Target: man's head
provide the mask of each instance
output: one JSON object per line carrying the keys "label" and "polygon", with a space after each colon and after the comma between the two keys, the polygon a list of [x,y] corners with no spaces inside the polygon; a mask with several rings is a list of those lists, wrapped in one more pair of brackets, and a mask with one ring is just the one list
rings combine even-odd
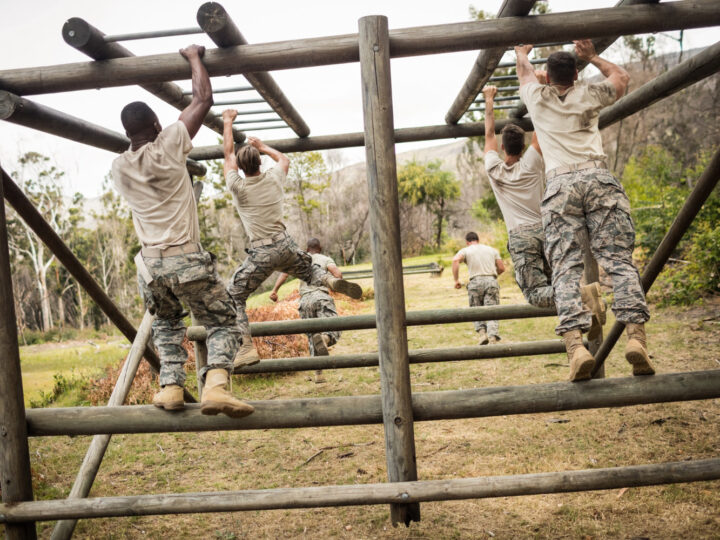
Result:
{"label": "man's head", "polygon": [[578,76],[577,71],[576,59],[572,54],[565,51],[558,51],[551,54],[547,60],[547,70],[548,84],[552,84],[564,86],[569,86],[573,85]]}
{"label": "man's head", "polygon": [[121,121],[128,137],[132,139],[140,137],[154,140],[162,129],[157,116],[153,110],[144,102],[137,101],[128,104],[121,110]]}
{"label": "man's head", "polygon": [[477,233],[471,231],[467,233],[465,237],[467,245],[468,244],[470,244],[474,242],[478,242],[479,240]]}
{"label": "man's head", "polygon": [[321,243],[320,243],[319,239],[316,238],[312,238],[308,240],[307,245],[307,251],[312,254],[317,253],[321,253],[322,251]]}
{"label": "man's head", "polygon": [[241,146],[237,152],[237,163],[240,169],[244,172],[246,176],[257,176],[260,172],[261,158],[260,153],[256,148],[246,143],[245,145]]}
{"label": "man's head", "polygon": [[507,155],[512,156],[520,156],[525,146],[524,140],[525,132],[522,128],[514,124],[507,124],[502,130],[502,146]]}

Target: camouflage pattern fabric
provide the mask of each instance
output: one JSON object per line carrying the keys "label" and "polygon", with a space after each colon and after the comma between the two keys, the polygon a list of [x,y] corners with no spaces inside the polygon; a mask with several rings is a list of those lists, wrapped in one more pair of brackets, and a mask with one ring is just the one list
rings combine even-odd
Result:
{"label": "camouflage pattern fabric", "polygon": [[188,356],[182,345],[185,334],[185,326],[183,320],[187,315],[180,301],[187,304],[195,317],[197,324],[205,326],[207,330],[208,365],[199,374],[202,381],[210,369],[222,368],[232,372],[233,360],[240,342],[240,327],[237,321],[235,304],[226,289],[216,270],[215,257],[207,252],[203,251],[162,258],[142,257],[153,279],[149,284],[138,274],[141,294],[148,310],[156,316],[153,326],[153,340],[161,361],[159,384],[163,386],[170,384],[184,385],[185,375],[183,368]]}
{"label": "camouflage pattern fabric", "polygon": [[233,274],[228,285],[228,291],[235,302],[237,309],[237,316],[243,336],[250,336],[249,323],[246,313],[246,302],[248,297],[275,271],[285,272],[312,285],[324,285],[324,278],[328,273],[322,271],[318,265],[313,265],[311,255],[299,249],[297,245],[291,237],[288,236],[271,244],[248,250],[248,256],[242,264]]}
{"label": "camouflage pattern fabric", "polygon": [[545,237],[541,223],[519,226],[509,232],[507,246],[513,262],[516,280],[528,303],[538,307],[555,307],[554,292],[551,282],[551,270],[544,253]]}
{"label": "camouflage pattern fabric", "polygon": [[[338,315],[334,301],[330,295],[322,290],[316,289],[308,292],[302,295],[299,304],[299,313],[302,319],[319,318],[326,318],[337,317]],[[336,344],[341,335],[340,331],[323,332],[323,334],[329,337],[328,347]],[[311,356],[315,356],[314,346],[312,340],[312,334],[307,334]]]}
{"label": "camouflage pattern fabric", "polygon": [[630,215],[629,201],[619,181],[606,170],[594,168],[575,171],[549,178],[542,206],[542,217],[546,240],[546,255],[552,266],[552,279],[559,318],[556,334],[560,335],[572,329],[588,330],[591,325],[591,313],[582,305],[580,291],[580,280],[583,270],[583,255],[580,240],[586,227],[589,236],[590,248],[593,255],[612,280],[614,296],[613,310],[618,321],[626,323],[645,323],[650,317],[638,272],[632,261],[635,237],[634,227]]}
{"label": "camouflage pattern fabric", "polygon": [[[470,307],[495,305],[499,305],[499,286],[496,278],[491,276],[475,276],[469,280],[467,285]],[[474,322],[476,332],[486,329],[488,336],[494,336],[499,338],[499,326],[498,321],[476,321]]]}

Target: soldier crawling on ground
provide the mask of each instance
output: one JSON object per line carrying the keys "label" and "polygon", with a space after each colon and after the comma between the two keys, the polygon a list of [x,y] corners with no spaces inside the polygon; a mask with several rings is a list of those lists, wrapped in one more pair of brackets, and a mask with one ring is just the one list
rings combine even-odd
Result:
{"label": "soldier crawling on ground", "polygon": [[[497,87],[487,85],[483,90],[485,101],[485,133],[484,162],[489,181],[503,216],[508,232],[508,249],[514,265],[516,281],[529,304],[539,307],[555,307],[554,291],[551,282],[551,270],[544,253],[545,242],[540,209],[544,187],[544,163],[536,133],[532,138],[531,144],[525,152],[525,131],[517,125],[509,124],[502,129],[502,149],[505,153],[504,161],[499,155],[493,108]],[[581,287],[582,302],[588,306],[593,314],[593,327],[590,331],[599,333],[605,321],[605,304],[602,299],[599,282]],[[541,71],[535,73],[541,82],[545,84],[545,73]]]}
{"label": "soldier crawling on ground", "polygon": [[183,301],[188,304],[198,323],[207,329],[208,364],[198,375],[205,380],[201,411],[205,415],[215,415],[221,412],[236,418],[253,413],[253,407],[235,398],[228,392],[227,387],[241,332],[234,303],[217,273],[214,256],[201,247],[197,210],[190,179],[186,167],[186,158],[192,147],[191,139],[196,135],[213,102],[210,79],[201,59],[204,53],[204,47],[193,45],[179,52],[191,63],[193,100],[181,113],[177,122],[162,130],[155,113],[144,102],[132,102],[122,110],[121,120],[131,143],[130,149],[114,160],[112,170],[113,184],[131,208],[134,226],[142,247],[136,259],[140,289],[148,310],[156,316],[153,325],[153,338],[161,360],[159,383],[162,388],[153,398],[153,405],[169,410],[184,409],[183,389],[185,374],[183,368],[188,355],[182,345],[185,334]]}
{"label": "soldier crawling on ground", "polygon": [[597,56],[591,40],[575,41],[576,56],[596,66],[607,79],[596,84],[575,84],[578,75],[575,56],[563,51],[552,53],[547,60],[547,84],[540,84],[528,57],[533,45],[515,46],[521,98],[529,110],[545,161],[547,184],[541,208],[543,227],[546,238],[545,252],[552,268],[552,279],[559,318],[556,333],[563,336],[570,361],[570,381],[589,379],[594,365],[594,356],[583,346],[582,333],[591,327],[591,316],[581,301],[579,285],[583,267],[583,256],[580,241],[587,229],[591,253],[612,280],[614,296],[613,310],[618,320],[626,325],[629,339],[626,349],[626,358],[633,367],[633,375],[649,375],[655,372],[648,356],[644,324],[650,317],[638,272],[632,261],[635,233],[630,214],[630,203],[621,184],[607,169],[598,123],[599,111],[614,102],[625,93],[630,77],[624,69]]}
{"label": "soldier crawling on ground", "polygon": [[[467,232],[466,237],[466,247],[459,250],[452,260],[452,271],[456,289],[460,289],[462,286],[459,280],[459,266],[461,262],[465,261],[468,267],[469,277],[467,288],[470,307],[499,305],[499,286],[497,280],[497,276],[506,270],[499,253],[495,248],[479,243],[479,238],[476,232]],[[478,321],[474,323],[480,345],[492,344],[500,341],[498,320],[492,321]]]}
{"label": "soldier crawling on ground", "polygon": [[[338,313],[333,299],[330,295],[327,286],[312,286],[302,280],[298,289],[301,296],[298,310],[302,319],[319,318],[328,318],[337,317]],[[336,344],[341,335],[341,331],[326,331],[321,333],[307,334],[311,356],[329,356],[329,348]],[[337,278],[342,278],[342,274],[332,258],[323,254],[320,241],[316,238],[311,238],[307,243],[307,251],[312,257],[313,264],[319,266],[321,270],[328,272]],[[271,301],[277,302],[278,298],[277,292],[288,277],[288,273],[281,273],[278,277],[270,296]],[[321,370],[315,370],[315,383],[321,383],[326,382]]]}
{"label": "soldier crawling on ground", "polygon": [[[238,112],[234,110],[224,110],[223,115],[224,127],[223,138],[225,179],[239,216],[250,241],[248,256],[232,276],[227,288],[235,302],[243,340],[242,348],[235,362],[236,367],[258,362],[258,356],[250,335],[249,324],[245,309],[247,298],[276,270],[292,275],[313,286],[323,286],[356,299],[361,298],[362,290],[359,285],[335,277],[312,262],[312,256],[300,249],[288,233],[283,222],[284,183],[289,167],[289,159],[283,154],[251,136],[235,154],[232,130],[232,123]],[[270,157],[278,164],[264,172],[260,171],[262,152]],[[239,174],[238,169],[243,169],[245,177]]]}

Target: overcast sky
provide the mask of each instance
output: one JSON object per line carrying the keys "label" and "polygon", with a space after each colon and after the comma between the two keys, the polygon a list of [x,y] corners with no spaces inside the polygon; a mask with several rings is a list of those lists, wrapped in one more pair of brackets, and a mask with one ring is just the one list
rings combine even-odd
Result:
{"label": "overcast sky", "polygon": [[[196,26],[196,12],[202,2],[198,0],[126,0],[119,2],[76,0],[20,0],[3,2],[2,61],[0,69],[21,68],[84,61],[86,57],[65,44],[61,35],[62,24],[70,17],[81,17],[107,34],[115,34]],[[424,25],[461,22],[469,19],[469,5],[495,13],[502,0],[367,0],[359,1],[323,0],[243,2],[225,0],[224,5],[250,44],[357,32],[358,19],[364,15],[378,14],[387,15],[391,29]],[[396,128],[440,124],[467,76],[477,53],[466,52],[392,60],[393,97]],[[316,135],[363,131],[359,64],[277,71],[273,73],[277,82]],[[68,192],[80,191],[87,196],[97,196],[114,154],[4,122],[0,126],[0,162],[6,170],[12,170],[19,154],[32,150],[51,156],[67,174]],[[35,96],[30,99],[117,131],[123,131],[119,118],[120,109],[129,101],[144,100],[156,110],[164,126],[178,119],[178,111],[136,86]],[[172,52],[190,43],[215,47],[207,37],[199,35],[124,42],[125,46],[137,55]],[[684,49],[710,45],[715,41],[717,29],[685,31]],[[213,78],[214,88],[246,85],[243,76]],[[580,2],[572,0],[551,0],[550,5],[553,13],[577,9]],[[256,131],[258,137],[268,140],[295,136],[290,129]],[[197,145],[216,144],[217,134],[203,127],[193,142]],[[364,149],[356,148],[343,151],[347,163],[364,160]],[[611,7],[616,0],[585,0],[583,8]],[[665,51],[677,50],[677,44],[670,39],[661,39],[660,48]],[[400,151],[423,145],[397,145]],[[179,81],[180,85],[189,90],[189,81]],[[241,97],[256,97],[255,93],[246,93]],[[216,100],[235,96],[217,95]],[[436,141],[424,145],[441,144]]]}

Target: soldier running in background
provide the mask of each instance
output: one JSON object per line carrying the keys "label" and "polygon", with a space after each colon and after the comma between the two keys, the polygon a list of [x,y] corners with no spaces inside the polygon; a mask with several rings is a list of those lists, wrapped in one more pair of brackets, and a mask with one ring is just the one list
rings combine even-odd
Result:
{"label": "soldier running in background", "polygon": [[[497,280],[497,276],[506,270],[499,253],[495,248],[479,243],[479,236],[474,232],[467,232],[466,237],[466,247],[459,250],[452,260],[452,271],[456,289],[460,289],[462,285],[459,280],[459,266],[461,262],[465,261],[468,267],[469,279],[467,286],[470,307],[487,305],[499,305],[499,286]],[[500,341],[498,321],[478,321],[474,322],[480,345],[492,344]]]}
{"label": "soldier running in background", "polygon": [[547,61],[547,85],[539,83],[528,57],[532,44],[515,47],[521,98],[530,112],[545,161],[547,185],[542,205],[542,217],[546,240],[546,255],[552,267],[552,278],[559,318],[556,333],[563,336],[570,361],[570,380],[576,381],[590,378],[594,363],[593,355],[583,346],[582,333],[591,327],[591,315],[581,302],[579,285],[583,267],[583,255],[580,240],[588,230],[591,253],[612,280],[614,296],[613,310],[618,321],[626,324],[629,339],[626,349],[626,358],[633,366],[634,375],[649,375],[655,372],[648,356],[644,324],[650,317],[638,272],[632,261],[635,233],[631,218],[629,201],[620,182],[608,171],[598,124],[599,111],[614,102],[625,93],[630,77],[624,69],[598,57],[590,40],[575,41],[577,57],[595,65],[607,79],[599,83],[591,84],[574,83],[578,76],[575,55],[562,51],[551,54]]}
{"label": "soldier running in background", "polygon": [[[286,229],[283,222],[284,184],[289,167],[289,159],[283,154],[251,136],[235,154],[232,130],[232,123],[237,115],[236,110],[224,110],[223,115],[224,126],[223,137],[224,159],[224,171],[227,186],[232,195],[235,206],[250,241],[248,256],[232,276],[227,287],[236,304],[242,333],[243,345],[235,363],[236,367],[258,362],[258,356],[250,335],[249,324],[245,309],[247,299],[275,270],[287,273],[314,286],[323,286],[356,299],[361,298],[362,290],[359,285],[337,278],[313,263],[310,255],[299,248]],[[269,156],[278,164],[264,172],[260,173],[261,152]],[[239,174],[238,169],[243,169],[245,177]]]}
{"label": "soldier running in background", "polygon": [[[326,286],[312,286],[302,280],[298,289],[301,296],[298,310],[302,319],[319,318],[330,318],[338,316],[335,303]],[[336,344],[341,335],[341,331],[327,331],[321,333],[307,334],[311,356],[329,356],[329,348]],[[311,238],[307,243],[307,251],[312,257],[312,262],[322,270],[330,273],[336,278],[342,278],[342,274],[332,258],[322,254],[322,247],[318,238]],[[279,289],[288,277],[288,273],[281,273],[278,277],[269,298],[274,302],[277,302]],[[315,383],[321,383],[326,382],[320,369],[315,371]]]}
{"label": "soldier running in background", "polygon": [[134,226],[142,247],[136,258],[139,285],[147,308],[156,317],[153,323],[153,339],[161,360],[159,383],[162,388],[153,398],[153,405],[169,410],[184,409],[183,388],[186,376],[183,368],[188,356],[182,345],[186,330],[183,319],[187,314],[180,302],[188,304],[198,323],[207,327],[208,364],[198,375],[205,380],[201,411],[205,415],[215,415],[221,412],[236,418],[253,413],[253,407],[233,397],[226,389],[240,339],[241,330],[237,321],[235,305],[216,270],[215,257],[201,247],[197,210],[190,179],[186,167],[186,158],[192,148],[191,140],[199,130],[213,102],[210,79],[201,59],[205,48],[193,45],[179,52],[191,63],[193,100],[181,113],[177,122],[162,130],[155,113],[143,102],[132,102],[122,110],[121,120],[131,143],[131,148],[113,161],[112,174],[115,187],[131,208]]}

